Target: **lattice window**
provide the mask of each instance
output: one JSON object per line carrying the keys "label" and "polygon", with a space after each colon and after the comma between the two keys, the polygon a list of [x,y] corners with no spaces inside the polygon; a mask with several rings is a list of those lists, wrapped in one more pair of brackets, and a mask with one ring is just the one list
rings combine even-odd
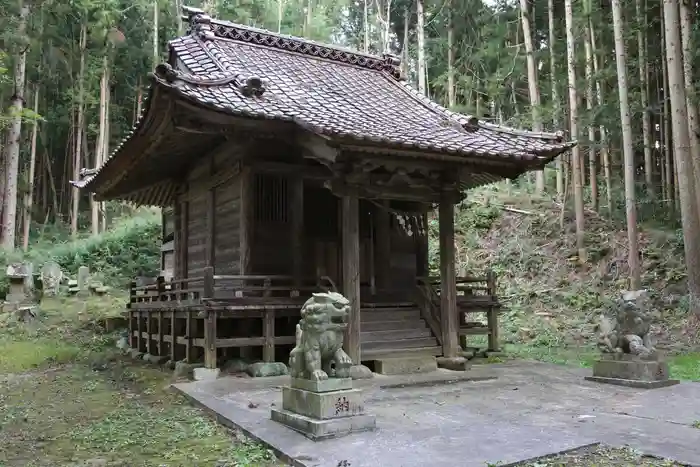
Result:
{"label": "lattice window", "polygon": [[254,178],[254,220],[260,222],[280,222],[285,223],[289,221],[289,215],[288,208],[289,204],[288,181],[284,178],[261,174],[256,174]]}

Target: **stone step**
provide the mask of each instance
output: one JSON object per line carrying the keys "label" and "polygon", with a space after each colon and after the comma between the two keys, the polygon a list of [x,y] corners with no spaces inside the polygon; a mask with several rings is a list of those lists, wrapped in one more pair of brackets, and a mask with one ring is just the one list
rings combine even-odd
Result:
{"label": "stone step", "polygon": [[361,352],[361,357],[362,361],[371,361],[386,358],[391,358],[418,355],[424,355],[437,356],[442,355],[442,349],[440,346],[434,345],[424,347],[410,348],[379,349],[371,350],[366,349],[363,344]]}
{"label": "stone step", "polygon": [[361,328],[360,341],[361,343],[372,342],[381,342],[402,340],[406,339],[425,338],[431,338],[432,336],[431,332],[428,328],[424,327],[422,328],[400,329],[396,329],[377,331],[367,331]]}
{"label": "stone step", "polygon": [[417,338],[399,339],[388,341],[376,341],[362,342],[362,349],[365,351],[382,350],[417,348],[428,347],[433,346],[437,346],[437,340],[433,337],[426,337],[424,338]]}
{"label": "stone step", "polygon": [[396,330],[419,329],[426,329],[427,327],[426,322],[418,318],[413,320],[398,320],[376,321],[361,321],[361,332],[393,331]]}
{"label": "stone step", "polygon": [[421,310],[408,308],[406,309],[402,309],[378,310],[369,311],[363,310],[361,312],[361,321],[389,321],[412,320],[417,320],[421,318],[420,311]]}
{"label": "stone step", "polygon": [[422,373],[432,372],[437,370],[438,366],[436,357],[431,355],[407,355],[409,356],[375,359],[375,372],[384,375],[396,375]]}

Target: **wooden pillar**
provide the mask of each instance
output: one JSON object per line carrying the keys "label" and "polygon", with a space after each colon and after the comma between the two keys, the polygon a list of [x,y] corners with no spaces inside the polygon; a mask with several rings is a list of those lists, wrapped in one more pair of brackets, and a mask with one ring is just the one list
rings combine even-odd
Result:
{"label": "wooden pillar", "polygon": [[[217,314],[216,310],[210,309],[207,305],[206,316],[204,326],[204,361],[206,368],[212,369],[217,367],[217,349],[216,345],[217,333]],[[209,266],[204,269],[204,275],[203,298],[213,297],[214,291],[214,271],[213,267]]]}
{"label": "wooden pillar", "polygon": [[173,246],[173,273],[172,278],[181,278],[180,272],[181,264],[180,252],[182,241],[181,237],[182,233],[181,226],[182,222],[181,215],[181,205],[176,198],[173,208],[174,227]]}
{"label": "wooden pillar", "polygon": [[178,248],[179,248],[175,253],[179,260],[179,270],[181,279],[187,278],[188,274],[188,254],[189,208],[189,204],[187,200],[187,190],[182,198],[180,205],[180,217],[181,221],[180,225],[181,231],[180,238],[181,242]]}
{"label": "wooden pillar", "polygon": [[354,364],[360,364],[361,360],[360,349],[360,258],[359,231],[359,210],[358,199],[356,195],[342,196],[342,242],[343,294],[350,302],[350,309],[344,343],[344,347]]}
{"label": "wooden pillar", "polygon": [[458,357],[458,328],[459,322],[457,312],[457,302],[455,259],[454,214],[453,198],[450,192],[443,192],[439,208],[439,234],[441,290],[441,327],[443,350],[443,357]]}
{"label": "wooden pillar", "polygon": [[289,179],[290,187],[290,200],[291,228],[292,268],[292,273],[294,277],[294,283],[296,287],[302,286],[303,272],[303,257],[305,252],[303,247],[304,245],[303,239],[304,211],[304,190],[303,179],[298,176]]}
{"label": "wooden pillar", "polygon": [[[207,192],[206,197],[206,252],[205,265],[214,267],[215,261],[215,187],[211,187]],[[210,163],[210,176],[213,176],[215,172],[214,159],[212,156]]]}
{"label": "wooden pillar", "polygon": [[240,226],[239,230],[240,248],[240,253],[239,271],[240,275],[247,275],[250,271],[250,243],[252,227],[253,204],[252,189],[252,175],[250,167],[242,166],[240,176]]}
{"label": "wooden pillar", "polygon": [[[253,174],[249,166],[242,165],[240,175],[240,191],[239,246],[239,274],[243,276],[250,274],[251,243],[253,223],[254,206],[253,191]],[[239,350],[239,358],[246,360],[250,360],[252,356],[251,347],[241,347]],[[240,325],[247,338],[250,337],[250,323],[247,319],[243,319]],[[240,286],[245,286],[245,281],[241,281]]]}
{"label": "wooden pillar", "polygon": [[376,206],[374,211],[375,217],[374,221],[376,228],[375,263],[376,285],[380,291],[389,286],[391,248],[391,220],[389,210],[389,201],[385,200],[381,203],[383,207]]}
{"label": "wooden pillar", "polygon": [[426,212],[420,216],[420,221],[423,227],[424,231],[422,235],[416,234],[416,246],[417,250],[416,259],[416,272],[418,277],[425,277],[429,276],[429,247],[428,224],[428,213]]}

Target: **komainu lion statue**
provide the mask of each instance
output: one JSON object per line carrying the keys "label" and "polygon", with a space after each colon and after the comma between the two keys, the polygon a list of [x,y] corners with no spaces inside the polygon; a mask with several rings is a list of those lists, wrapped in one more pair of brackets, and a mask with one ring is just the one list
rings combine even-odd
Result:
{"label": "komainu lion statue", "polygon": [[336,292],[314,293],[312,297],[306,301],[301,310],[301,319],[296,328],[296,345],[290,354],[289,364],[291,377],[296,378],[314,380],[325,380],[330,377],[343,378],[350,377],[351,358],[342,350],[344,332],[347,326],[347,318],[349,310],[349,301],[342,295]]}
{"label": "komainu lion statue", "polygon": [[632,292],[624,292],[615,316],[611,319],[603,315],[600,317],[598,346],[603,353],[629,354],[645,358],[654,356],[656,352],[652,344],[650,332],[651,328],[651,317],[646,289]]}

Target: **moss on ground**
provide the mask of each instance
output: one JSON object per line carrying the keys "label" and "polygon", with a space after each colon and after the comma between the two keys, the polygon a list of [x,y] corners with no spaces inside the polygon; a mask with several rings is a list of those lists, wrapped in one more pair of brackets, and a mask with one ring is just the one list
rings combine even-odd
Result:
{"label": "moss on ground", "polygon": [[557,456],[544,458],[521,464],[524,467],[624,467],[667,467],[684,466],[673,461],[646,456],[630,448],[613,448],[605,446],[597,446],[581,449]]}
{"label": "moss on ground", "polygon": [[72,298],[45,299],[39,319],[32,323],[20,324],[4,315],[0,334],[0,463],[2,467],[85,466],[133,467],[142,466],[270,466],[279,464],[268,450],[218,425],[169,389],[172,374],[157,367],[124,360],[114,346],[117,336],[101,333],[99,324],[105,316],[113,315],[123,303],[123,297],[99,297],[84,301]]}

